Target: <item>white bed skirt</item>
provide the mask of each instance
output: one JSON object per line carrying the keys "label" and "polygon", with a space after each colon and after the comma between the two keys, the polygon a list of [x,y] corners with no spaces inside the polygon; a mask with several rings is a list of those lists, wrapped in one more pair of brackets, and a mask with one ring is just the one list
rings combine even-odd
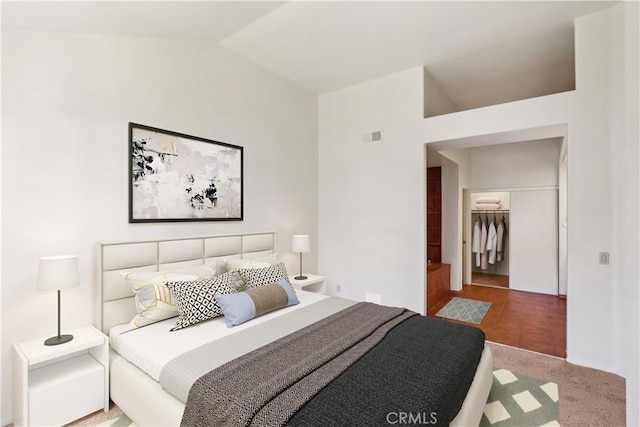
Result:
{"label": "white bed skirt", "polygon": [[[110,354],[110,398],[138,427],[153,426],[179,426],[184,409],[184,404],[164,390],[159,383],[111,349]],[[493,362],[490,348],[485,345],[474,379],[465,399],[462,408],[450,426],[475,426],[479,425],[492,383]]]}

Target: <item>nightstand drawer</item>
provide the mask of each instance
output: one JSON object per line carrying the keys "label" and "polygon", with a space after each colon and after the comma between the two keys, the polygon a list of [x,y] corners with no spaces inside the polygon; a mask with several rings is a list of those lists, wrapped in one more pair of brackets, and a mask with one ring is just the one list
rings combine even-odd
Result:
{"label": "nightstand drawer", "polygon": [[63,425],[104,407],[105,374],[104,367],[95,359],[89,353],[60,362],[35,369],[30,372],[28,381],[29,385],[29,424],[34,426],[43,425]]}

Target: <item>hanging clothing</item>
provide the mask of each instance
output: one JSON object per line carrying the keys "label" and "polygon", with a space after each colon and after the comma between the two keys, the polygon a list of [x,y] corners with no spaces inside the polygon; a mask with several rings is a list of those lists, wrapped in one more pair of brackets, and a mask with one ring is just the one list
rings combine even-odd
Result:
{"label": "hanging clothing", "polygon": [[495,264],[496,260],[497,250],[497,232],[496,228],[495,219],[490,223],[489,227],[487,243],[488,263],[491,264]]}
{"label": "hanging clothing", "polygon": [[476,254],[476,267],[480,267],[480,258],[481,256],[480,251],[481,229],[481,222],[479,218],[475,223],[473,228],[472,247],[472,252]]}
{"label": "hanging clothing", "polygon": [[506,241],[506,224],[504,216],[498,225],[497,232],[497,261],[504,261],[504,253]]}
{"label": "hanging clothing", "polygon": [[481,241],[480,248],[481,260],[480,267],[483,271],[488,268],[487,250],[488,236],[488,222],[486,217],[482,223],[481,234]]}

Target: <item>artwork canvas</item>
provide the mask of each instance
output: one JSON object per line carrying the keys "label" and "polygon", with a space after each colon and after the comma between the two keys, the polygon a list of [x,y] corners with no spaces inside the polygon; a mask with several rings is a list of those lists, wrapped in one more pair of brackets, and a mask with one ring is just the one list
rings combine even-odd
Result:
{"label": "artwork canvas", "polygon": [[137,124],[129,122],[129,222],[201,221],[243,220],[243,147]]}

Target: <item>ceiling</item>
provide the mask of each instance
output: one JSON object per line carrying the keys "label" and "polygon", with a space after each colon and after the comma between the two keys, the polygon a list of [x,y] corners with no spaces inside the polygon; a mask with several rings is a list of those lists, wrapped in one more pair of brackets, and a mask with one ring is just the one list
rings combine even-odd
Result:
{"label": "ceiling", "polygon": [[230,49],[312,91],[324,93],[418,66],[424,65],[440,84],[459,110],[503,102],[514,96],[519,99],[573,88],[573,21],[579,17],[613,5],[612,1],[496,1],[303,1],[281,2],[259,1],[151,1],[129,2],[124,1],[18,2],[2,1],[2,29],[63,32],[204,40]]}

